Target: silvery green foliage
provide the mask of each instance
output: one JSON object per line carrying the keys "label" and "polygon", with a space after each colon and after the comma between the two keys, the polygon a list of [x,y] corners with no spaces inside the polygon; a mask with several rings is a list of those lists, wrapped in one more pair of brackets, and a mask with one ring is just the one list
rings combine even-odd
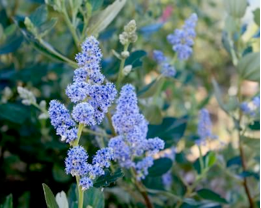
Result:
{"label": "silvery green foliage", "polygon": [[25,88],[19,86],[18,88],[17,86],[17,90],[19,94],[22,99],[22,103],[25,105],[37,104],[36,103],[36,99],[33,93]]}

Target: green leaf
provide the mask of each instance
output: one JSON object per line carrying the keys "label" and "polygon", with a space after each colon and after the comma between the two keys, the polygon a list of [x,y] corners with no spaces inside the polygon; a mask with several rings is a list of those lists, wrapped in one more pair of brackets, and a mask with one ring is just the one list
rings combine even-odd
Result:
{"label": "green leaf", "polygon": [[217,159],[216,156],[215,152],[211,151],[211,153],[210,151],[208,155],[207,153],[205,164],[206,168],[211,168],[215,163]]}
{"label": "green leaf", "polygon": [[185,117],[177,118],[172,118],[170,117],[164,118],[162,124],[158,125],[149,125],[148,138],[158,137],[164,140],[165,142],[165,147],[169,147],[169,146],[173,145],[173,142],[178,142],[183,136],[186,129],[187,124],[187,120],[188,120],[187,116],[183,116]]}
{"label": "green leaf", "polygon": [[236,18],[242,18],[244,15],[246,11],[247,7],[247,0],[224,0],[224,2],[226,9],[227,13],[232,16]]}
{"label": "green leaf", "polygon": [[115,1],[105,9],[99,13],[95,15],[94,15],[90,18],[89,25],[87,32],[88,35],[96,35],[100,33],[102,31],[111,23],[121,10],[125,4],[126,2],[126,0],[117,0]]}
{"label": "green leaf", "polygon": [[197,193],[201,198],[212,201],[216,202],[223,203],[227,204],[228,203],[226,199],[223,198],[218,194],[208,189],[200,189],[202,190],[198,190]]}
{"label": "green leaf", "polygon": [[100,176],[96,181],[94,184],[94,187],[98,188],[101,187],[106,187],[110,185],[111,183],[115,182],[120,178],[124,176],[124,175],[121,169],[120,168],[115,171],[115,172],[111,174],[109,170],[105,170],[105,175]]}
{"label": "green leaf", "polygon": [[125,66],[130,65],[132,65],[133,70],[134,68],[142,66],[142,63],[141,58],[147,55],[147,53],[143,50],[139,50],[132,52],[128,58],[126,59]]}
{"label": "green leaf", "polygon": [[257,9],[253,11],[254,16],[254,20],[256,24],[260,27],[260,8]]}
{"label": "green leaf", "polygon": [[260,80],[260,52],[256,52],[254,53],[249,53],[242,57],[239,61],[237,67],[239,73],[242,78],[247,80],[259,82]]}
{"label": "green leaf", "polygon": [[35,27],[39,27],[40,26],[46,21],[48,16],[47,7],[45,5],[41,5],[43,6],[38,7],[29,17],[31,21],[34,25]]}
{"label": "green leaf", "polygon": [[149,84],[142,88],[138,93],[138,97],[141,98],[148,98],[153,96],[159,89],[160,88],[161,88],[164,83],[165,79],[163,77],[159,79],[156,79]]}
{"label": "green leaf", "polygon": [[26,119],[29,115],[28,112],[28,108],[20,104],[10,103],[6,104],[1,104],[0,107],[0,117],[4,119],[6,119],[10,121],[15,123],[22,124]]}
{"label": "green leaf", "polygon": [[1,208],[13,208],[13,198],[12,194],[9,194],[6,198],[4,204],[2,205],[0,205]]}
{"label": "green leaf", "polygon": [[105,205],[104,192],[103,193],[100,189],[94,188],[90,188],[84,192],[84,202],[83,207],[92,206],[90,207],[97,208],[104,208]]}
{"label": "green leaf", "polygon": [[42,184],[44,192],[45,200],[48,208],[59,208],[56,201],[54,196],[51,190],[46,184]]}
{"label": "green leaf", "polygon": [[48,33],[53,29],[57,22],[57,18],[53,18],[51,19],[48,21],[47,21],[40,26],[39,31],[40,29],[41,37],[42,37],[46,35]]}
{"label": "green leaf", "polygon": [[92,7],[92,11],[95,11],[99,9],[103,4],[104,0],[89,0],[89,4],[90,3]]}
{"label": "green leaf", "polygon": [[224,103],[223,104],[222,96],[219,85],[218,84],[214,78],[212,78],[212,84],[214,89],[214,93],[217,101],[222,110],[228,114],[229,114],[228,110]]}
{"label": "green leaf", "polygon": [[236,156],[228,160],[226,166],[229,167],[236,165],[237,166],[241,166],[242,162],[242,161],[240,156]]}
{"label": "green leaf", "polygon": [[151,105],[153,106],[144,107],[143,113],[146,119],[150,124],[155,125],[161,124],[163,119],[162,116],[161,111],[159,107],[155,105]]}
{"label": "green leaf", "polygon": [[[216,160],[216,156],[215,152],[210,151],[206,153],[203,157],[203,163],[205,166],[205,170],[207,170],[213,166],[215,164]],[[197,172],[199,174],[200,174],[204,171],[201,170],[199,158],[194,162],[193,166]]]}
{"label": "green leaf", "polygon": [[172,166],[172,162],[173,163],[171,159],[169,158],[162,158],[155,160],[153,166],[148,169],[149,173],[148,177],[156,177],[161,176],[170,170]]}
{"label": "green leaf", "polygon": [[254,121],[253,123],[249,124],[249,128],[254,131],[259,131],[260,129],[260,121]]}
{"label": "green leaf", "polygon": [[20,46],[23,41],[23,36],[19,33],[20,34],[15,33],[15,34],[11,36],[7,39],[3,45],[0,45],[0,55],[5,54],[11,53],[16,51]]}

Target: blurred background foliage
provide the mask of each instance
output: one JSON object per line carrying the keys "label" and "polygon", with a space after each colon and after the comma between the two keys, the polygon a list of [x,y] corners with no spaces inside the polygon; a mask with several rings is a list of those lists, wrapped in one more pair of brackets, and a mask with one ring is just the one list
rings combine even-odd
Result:
{"label": "blurred background foliage", "polygon": [[[113,21],[98,36],[103,54],[102,70],[108,79],[115,83],[120,64],[112,50],[119,52],[123,50],[117,38],[124,26],[132,19],[136,20],[138,28],[138,41],[131,48],[132,53],[126,64],[133,64],[132,72],[125,78],[124,82],[133,83],[141,99],[139,104],[142,112],[151,123],[149,135],[159,136],[165,140],[168,147],[175,146],[176,155],[172,170],[173,176],[172,192],[180,196],[185,193],[186,185],[191,183],[195,177],[195,170],[200,171],[198,167],[198,153],[195,145],[198,110],[207,105],[211,113],[215,134],[219,136],[219,140],[210,143],[203,149],[204,154],[211,150],[217,150],[222,156],[218,160],[239,178],[248,177],[253,193],[258,193],[259,173],[259,149],[256,142],[247,145],[246,155],[249,160],[249,173],[242,173],[233,122],[219,106],[214,95],[214,90],[211,79],[215,78],[222,94],[224,99],[231,111],[235,108],[235,102],[237,73],[230,54],[229,33],[235,41],[238,53],[245,55],[249,53],[259,51],[260,37],[258,18],[258,0],[249,1],[249,6],[242,21],[228,19],[224,2],[215,0],[129,0]],[[49,184],[53,192],[68,191],[74,179],[64,174],[64,157],[68,148],[66,144],[60,142],[48,120],[38,120],[40,111],[33,106],[23,106],[16,90],[17,86],[24,86],[36,95],[38,101],[45,100],[48,104],[51,99],[63,100],[68,106],[69,102],[63,90],[72,80],[74,65],[74,57],[78,50],[71,33],[62,15],[42,0],[0,0],[0,112],[1,132],[0,149],[0,202],[3,202],[8,194],[12,193],[14,207],[45,207],[41,183]],[[179,62],[176,66],[177,72],[176,79],[167,78],[161,92],[156,92],[159,86],[155,85],[148,90],[148,85],[159,75],[158,66],[152,58],[152,51],[155,49],[164,51],[169,57],[173,57],[173,51],[165,37],[176,28],[180,27],[188,16],[194,12],[198,14],[199,19],[193,57],[186,62]],[[203,191],[196,196],[210,202],[205,207],[246,207],[247,202],[244,191],[241,185],[230,179],[230,175],[217,166],[214,166],[200,185]],[[119,197],[122,192],[113,184],[105,193],[107,207],[129,207],[125,204],[142,207],[134,204],[127,194],[123,197]],[[242,81],[242,93],[244,98],[248,99],[258,94],[259,85],[256,78]],[[144,183],[149,189],[165,190],[160,177],[147,177]],[[90,1],[93,16],[114,2],[112,0]],[[90,156],[97,149],[97,142],[93,136],[85,134],[83,144],[93,148],[88,148]],[[202,188],[207,188],[220,194],[209,199]],[[259,130],[257,121],[250,134],[258,137]],[[35,26],[30,32],[30,25],[26,24],[27,16]],[[83,27],[82,16],[78,13],[79,29]],[[170,208],[172,203],[167,197],[161,196]],[[189,202],[182,207],[203,207],[198,205],[192,206]],[[217,197],[227,198],[225,203]]]}

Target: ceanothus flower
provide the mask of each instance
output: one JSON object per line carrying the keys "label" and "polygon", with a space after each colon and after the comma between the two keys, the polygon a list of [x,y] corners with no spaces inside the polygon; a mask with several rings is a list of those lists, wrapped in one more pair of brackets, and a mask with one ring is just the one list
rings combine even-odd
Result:
{"label": "ceanothus flower", "polygon": [[164,149],[164,145],[165,145],[164,141],[157,137],[156,138],[150,139],[147,140],[147,142],[146,146],[147,150],[150,155],[153,155],[159,152],[159,150]]}
{"label": "ceanothus flower", "polygon": [[69,111],[67,110],[65,106],[58,101],[54,100],[52,100],[49,105],[50,105],[48,112],[51,120],[51,124],[53,125],[56,130],[57,135],[60,135],[62,138],[62,140],[66,140],[67,144],[68,143],[76,139],[77,137],[77,130],[75,127],[75,123],[71,118]]}
{"label": "ceanothus flower", "polygon": [[105,148],[98,150],[92,161],[93,165],[99,164],[99,166],[103,168],[104,167],[108,168],[110,165],[110,161],[113,160],[113,149],[111,148]]}
{"label": "ceanothus flower", "polygon": [[98,63],[101,61],[102,55],[101,51],[99,47],[99,43],[97,39],[92,36],[91,36],[87,38],[85,42],[83,42],[81,46],[82,52],[77,54],[75,58],[79,66],[84,66],[88,64]]}
{"label": "ceanothus flower", "polygon": [[167,37],[167,39],[172,46],[173,44],[173,49],[176,53],[177,52],[178,59],[182,60],[186,60],[191,56],[193,52],[192,47],[194,44],[194,39],[196,35],[195,28],[198,18],[197,19],[197,14],[194,13],[187,19],[181,29],[176,29],[173,34],[169,34]]}
{"label": "ceanothus flower", "polygon": [[113,152],[111,148],[105,148],[98,150],[96,154],[93,159],[92,164],[87,163],[88,155],[84,148],[80,146],[75,146],[68,150],[67,157],[65,160],[65,169],[67,174],[71,174],[73,176],[80,176],[80,184],[79,184],[83,190],[85,190],[93,186],[93,180],[100,176],[104,175],[105,173],[104,169],[102,168],[109,168],[110,166],[110,162],[113,158]]}
{"label": "ceanothus flower", "polygon": [[[112,122],[115,129],[118,134],[118,136],[110,139],[108,146],[112,148],[114,153],[114,159],[119,163],[121,167],[128,168],[134,168],[137,173],[137,179],[139,180],[144,178],[148,173],[148,168],[153,165],[153,155],[157,153],[164,148],[164,141],[158,138],[150,139],[147,140],[148,123],[142,114],[139,113],[139,109],[137,103],[137,98],[134,87],[128,83],[127,85],[123,86],[120,95],[119,99],[117,101],[116,113],[112,117]],[[140,159],[136,162],[135,158]],[[149,155],[146,157],[144,156]]]}
{"label": "ceanothus flower", "polygon": [[134,166],[134,162],[132,161],[131,154],[131,149],[125,141],[123,137],[124,136],[116,136],[118,137],[111,138],[109,142],[108,146],[113,149],[113,154],[114,159],[116,159],[119,163],[121,167],[129,168]]}
{"label": "ceanothus flower", "polygon": [[166,61],[167,58],[165,56],[163,52],[158,50],[154,50],[153,52],[153,56],[154,60],[158,62],[159,64]]}
{"label": "ceanothus flower", "polygon": [[85,109],[76,108],[73,114],[73,118],[78,122],[91,126],[101,123],[104,117],[105,113],[107,113],[109,108],[117,95],[117,91],[114,84],[108,82],[105,84],[103,84],[105,77],[101,74],[100,69],[100,63],[102,55],[99,46],[99,42],[91,35],[82,45],[82,52],[76,55],[76,59],[79,66],[79,68],[75,70],[73,79],[74,83],[68,86],[66,92],[67,96],[75,103],[81,102],[85,102],[85,107],[87,107],[87,103],[93,108],[93,112],[90,112],[90,107],[85,111],[83,116],[85,117],[87,112],[94,114],[88,118],[81,118],[79,113]]}
{"label": "ceanothus flower", "polygon": [[76,121],[85,125],[95,125],[94,114],[94,109],[90,104],[86,102],[81,102],[83,103],[80,103],[75,106],[74,107],[72,112],[72,116],[74,119]]}
{"label": "ceanothus flower", "polygon": [[66,93],[69,98],[70,98],[73,103],[78,103],[76,102],[83,101],[88,96],[90,89],[91,86],[88,83],[84,82],[74,82],[74,83],[67,86]]}
{"label": "ceanothus flower", "polygon": [[67,157],[65,160],[65,169],[67,174],[71,174],[73,176],[81,176],[86,174],[89,170],[88,164],[87,163],[88,155],[84,148],[80,146],[76,146],[68,150]]}
{"label": "ceanothus flower", "polygon": [[209,113],[207,109],[201,109],[199,115],[198,130],[199,140],[196,141],[197,144],[200,144],[205,143],[208,138],[216,139],[216,136],[212,134],[212,124]]}
{"label": "ceanothus flower", "polygon": [[148,175],[148,168],[150,168],[153,164],[153,158],[150,156],[144,158],[136,164],[135,167],[137,174],[137,178],[138,180],[145,179],[145,176]]}
{"label": "ceanothus flower", "polygon": [[165,56],[162,51],[156,50],[153,51],[153,55],[154,61],[155,59],[160,66],[161,72],[161,74],[164,76],[169,77],[173,77],[176,73],[175,67],[169,63],[169,58],[165,57]]}
{"label": "ceanothus flower", "polygon": [[82,188],[82,190],[86,190],[90,188],[91,187],[93,187],[93,181],[88,177],[83,177],[82,179],[81,177],[79,184]]}

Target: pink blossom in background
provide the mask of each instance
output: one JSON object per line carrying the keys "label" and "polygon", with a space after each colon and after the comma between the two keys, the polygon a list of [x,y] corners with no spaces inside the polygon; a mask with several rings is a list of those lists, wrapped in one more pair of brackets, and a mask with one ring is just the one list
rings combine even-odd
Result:
{"label": "pink blossom in background", "polygon": [[162,16],[160,17],[160,21],[164,22],[168,20],[167,19],[171,16],[173,9],[173,7],[169,5],[170,6],[167,6],[163,12]]}

